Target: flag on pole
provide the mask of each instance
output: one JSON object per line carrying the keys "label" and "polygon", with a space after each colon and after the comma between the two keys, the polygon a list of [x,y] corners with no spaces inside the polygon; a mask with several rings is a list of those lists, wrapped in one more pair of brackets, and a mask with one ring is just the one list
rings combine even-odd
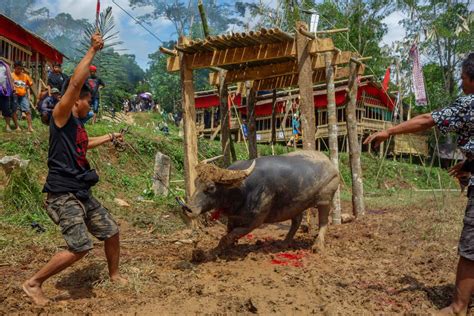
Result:
{"label": "flag on pole", "polygon": [[99,31],[99,25],[100,9],[100,0],[97,0],[96,13],[96,31]]}
{"label": "flag on pole", "polygon": [[382,84],[382,87],[384,91],[387,91],[388,89],[389,84],[390,80],[390,66],[389,66],[386,71]]}
{"label": "flag on pole", "polygon": [[318,32],[317,31],[319,20],[319,15],[314,13],[314,14],[311,15],[310,28],[310,32],[314,33]]}
{"label": "flag on pole", "polygon": [[418,105],[422,106],[420,105],[427,106],[427,101],[425,88],[424,79],[419,57],[419,53],[416,41],[410,49],[410,56],[413,60],[412,79],[413,86],[415,95],[415,100]]}

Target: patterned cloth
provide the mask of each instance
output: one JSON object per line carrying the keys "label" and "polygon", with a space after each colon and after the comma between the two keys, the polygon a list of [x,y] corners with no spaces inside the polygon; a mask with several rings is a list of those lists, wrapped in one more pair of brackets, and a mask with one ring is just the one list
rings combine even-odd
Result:
{"label": "patterned cloth", "polygon": [[[433,119],[440,131],[445,134],[449,132],[455,132],[458,136],[457,145],[468,160],[474,160],[474,94],[471,95],[459,97],[451,106],[435,111],[431,113]],[[474,186],[474,175],[471,175],[469,182],[469,186]]]}

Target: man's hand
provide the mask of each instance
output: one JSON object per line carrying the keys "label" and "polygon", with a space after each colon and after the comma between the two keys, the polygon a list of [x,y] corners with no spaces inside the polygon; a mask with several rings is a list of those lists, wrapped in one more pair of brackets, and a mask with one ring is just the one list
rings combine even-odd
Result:
{"label": "man's hand", "polygon": [[459,180],[461,180],[469,177],[470,176],[470,172],[461,170],[464,164],[464,161],[457,164],[448,170],[449,175],[450,175],[457,178]]}
{"label": "man's hand", "polygon": [[91,38],[91,48],[95,50],[96,52],[104,48],[104,41],[100,33],[96,32],[98,33],[93,34]]}
{"label": "man's hand", "polygon": [[[123,141],[124,139],[123,134],[121,133],[113,133],[110,135],[113,135],[113,138],[118,139],[116,140]],[[112,142],[112,139],[111,140]]]}
{"label": "man's hand", "polygon": [[390,135],[389,134],[387,131],[381,131],[370,135],[365,139],[364,144],[366,145],[375,141],[374,148],[380,147],[379,146],[380,144],[388,139]]}

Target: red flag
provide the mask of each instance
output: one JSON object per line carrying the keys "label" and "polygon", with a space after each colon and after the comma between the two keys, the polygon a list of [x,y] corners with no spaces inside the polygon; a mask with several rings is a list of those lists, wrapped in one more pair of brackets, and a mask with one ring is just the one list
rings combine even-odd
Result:
{"label": "red flag", "polygon": [[388,89],[389,84],[390,80],[390,66],[389,66],[386,71],[382,84],[382,87],[384,91],[387,91]]}
{"label": "red flag", "polygon": [[96,29],[98,32],[99,28],[99,24],[100,8],[100,0],[97,0],[96,13]]}

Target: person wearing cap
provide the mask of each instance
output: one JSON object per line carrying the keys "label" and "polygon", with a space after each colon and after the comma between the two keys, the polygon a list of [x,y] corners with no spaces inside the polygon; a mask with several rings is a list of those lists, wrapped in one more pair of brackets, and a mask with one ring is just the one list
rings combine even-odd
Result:
{"label": "person wearing cap", "polygon": [[[25,73],[23,65],[21,61],[16,61],[14,64],[14,71],[11,75],[14,82],[15,91],[13,98],[14,102],[13,113],[13,119],[15,120],[17,115],[16,113],[18,108],[26,115],[28,126],[28,131],[33,132],[31,112],[30,103],[30,89],[33,83],[29,75]],[[18,126],[16,130],[21,130]]]}
{"label": "person wearing cap", "polygon": [[50,93],[51,95],[46,97],[42,102],[41,101],[40,108],[41,120],[44,124],[49,125],[50,121],[50,118],[55,107],[60,100],[61,97],[60,90],[56,88],[52,88]]}
{"label": "person wearing cap", "polygon": [[90,69],[90,75],[87,81],[92,92],[92,99],[91,103],[94,114],[93,119],[93,124],[95,123],[97,118],[97,114],[99,111],[100,104],[99,103],[100,89],[104,88],[105,87],[105,83],[103,82],[101,78],[97,77],[97,67],[93,65],[91,65],[89,69]]}
{"label": "person wearing cap", "polygon": [[62,73],[62,67],[60,63],[55,62],[54,64],[53,62],[53,71],[48,74],[48,81],[49,95],[53,94],[52,93],[52,89],[55,88],[59,91],[61,91],[63,86],[63,85],[68,78],[68,76]]}

